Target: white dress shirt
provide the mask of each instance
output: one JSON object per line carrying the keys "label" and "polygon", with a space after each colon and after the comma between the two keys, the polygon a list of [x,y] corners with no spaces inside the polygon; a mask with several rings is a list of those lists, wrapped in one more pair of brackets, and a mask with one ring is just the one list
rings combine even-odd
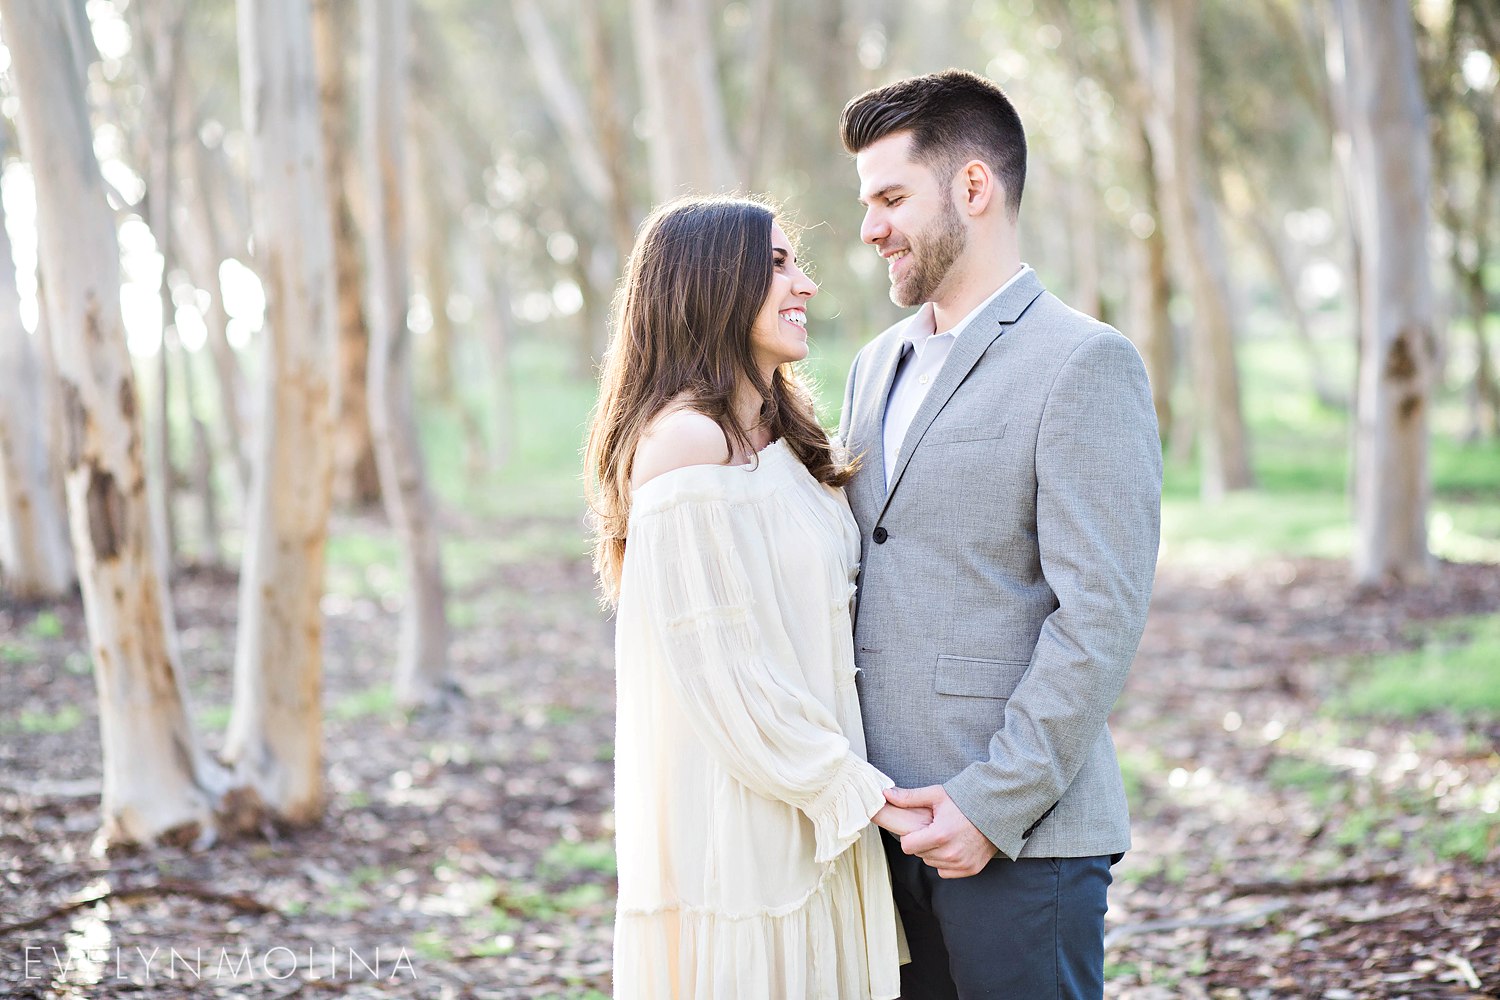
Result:
{"label": "white dress shirt", "polygon": [[925,303],[903,330],[903,355],[888,398],[884,418],[884,469],[887,488],[908,430],[928,391],[940,372],[958,337],[986,307],[1017,280],[1032,269],[1024,263],[1018,271],[949,330],[941,334],[935,333],[935,315],[933,303]]}

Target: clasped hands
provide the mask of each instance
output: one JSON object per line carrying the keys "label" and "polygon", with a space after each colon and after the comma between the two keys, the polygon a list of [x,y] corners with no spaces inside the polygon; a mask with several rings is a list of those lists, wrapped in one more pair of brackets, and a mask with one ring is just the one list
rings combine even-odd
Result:
{"label": "clasped hands", "polygon": [[977,874],[997,852],[997,848],[973,824],[953,802],[941,784],[915,789],[890,788],[885,791],[887,803],[873,816],[873,822],[899,838],[905,854],[919,856],[943,878],[960,878]]}

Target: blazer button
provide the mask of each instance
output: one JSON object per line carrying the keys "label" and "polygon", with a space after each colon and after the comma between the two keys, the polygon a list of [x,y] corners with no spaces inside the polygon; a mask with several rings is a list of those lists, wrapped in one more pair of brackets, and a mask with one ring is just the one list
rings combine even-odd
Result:
{"label": "blazer button", "polygon": [[872,533],[873,540],[878,544],[882,544],[887,540],[888,536],[887,529],[882,526],[877,526]]}

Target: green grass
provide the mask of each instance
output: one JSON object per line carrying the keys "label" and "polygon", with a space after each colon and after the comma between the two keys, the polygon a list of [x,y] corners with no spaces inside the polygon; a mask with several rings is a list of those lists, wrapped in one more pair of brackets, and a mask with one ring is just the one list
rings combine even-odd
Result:
{"label": "green grass", "polygon": [[1305,793],[1316,806],[1322,808],[1345,797],[1347,784],[1349,779],[1347,771],[1312,760],[1296,756],[1278,756],[1271,761],[1267,769],[1266,779],[1273,787],[1281,789],[1296,789]]}
{"label": "green grass", "polygon": [[502,911],[523,919],[544,922],[549,922],[585,912],[603,909],[609,898],[608,892],[601,886],[593,883],[583,883],[555,892],[537,886],[511,886],[500,889],[494,897],[494,905]]}
{"label": "green grass", "polygon": [[423,958],[433,961],[445,961],[453,957],[451,944],[447,936],[444,932],[433,930],[418,932],[412,940],[414,952]]}
{"label": "green grass", "polygon": [[[475,476],[465,457],[466,443],[461,419],[453,411],[427,405],[422,414],[422,432],[436,492],[448,503],[467,512],[486,517],[506,517],[573,514],[582,511],[581,454],[587,420],[594,400],[594,384],[571,373],[568,345],[529,340],[516,344],[512,360],[515,421],[510,433],[510,457],[503,470],[488,476]],[[462,404],[487,421],[491,410],[488,386],[472,386]]]}
{"label": "green grass", "polygon": [[1165,764],[1158,755],[1141,752],[1134,752],[1121,747],[1118,751],[1118,761],[1130,810],[1134,815],[1144,815],[1151,798],[1151,794],[1148,788],[1148,776],[1165,774]]}
{"label": "green grass", "polygon": [[17,725],[20,731],[30,734],[61,734],[70,732],[78,727],[83,721],[83,715],[80,709],[69,703],[54,712],[28,710],[21,712]]}
{"label": "green grass", "polygon": [[36,651],[28,647],[14,643],[0,643],[0,663],[23,664],[39,661],[40,657]]}
{"label": "green grass", "polygon": [[214,705],[203,707],[196,712],[196,721],[199,729],[214,731],[223,731],[227,730],[231,715],[231,707],[227,705]]}
{"label": "green grass", "polygon": [[1458,815],[1445,816],[1443,820],[1424,829],[1420,838],[1438,857],[1448,859],[1462,858],[1481,865],[1500,848],[1500,814],[1476,811]]}
{"label": "green grass", "polygon": [[57,615],[50,611],[41,611],[29,625],[27,631],[35,638],[47,640],[59,638],[63,633],[63,627],[61,621]]}
{"label": "green grass", "polygon": [[376,866],[360,866],[351,871],[341,883],[328,887],[323,897],[313,905],[317,912],[339,917],[349,917],[371,909],[379,904],[377,897],[379,884],[389,879],[395,869],[386,870]]}
{"label": "green grass", "polygon": [[[1243,563],[1278,556],[1348,559],[1355,539],[1348,493],[1350,414],[1321,405],[1312,392],[1303,359],[1286,338],[1265,336],[1240,345],[1242,397],[1257,488],[1210,504],[1200,500],[1197,462],[1168,461],[1163,490],[1163,559],[1169,561]],[[1459,423],[1462,404],[1454,393],[1438,393],[1428,456],[1433,495],[1429,511],[1430,546],[1436,556],[1455,561],[1500,561],[1500,446],[1493,442],[1469,445],[1459,441],[1446,429]],[[1345,384],[1353,369],[1352,353],[1342,345],[1323,345],[1339,386]]]}
{"label": "green grass", "polygon": [[593,872],[612,876],[616,874],[616,861],[611,840],[601,840],[573,842],[561,840],[549,847],[542,859],[538,870],[547,877],[553,878],[584,872]]}
{"label": "green grass", "polygon": [[328,707],[327,712],[329,717],[342,721],[347,721],[369,716],[394,716],[399,713],[393,690],[388,684],[380,684],[343,697]]}
{"label": "green grass", "polygon": [[1437,712],[1451,712],[1464,717],[1500,717],[1500,614],[1453,620],[1428,632],[1419,650],[1370,657],[1354,663],[1345,691],[1329,708],[1340,714],[1409,719]]}

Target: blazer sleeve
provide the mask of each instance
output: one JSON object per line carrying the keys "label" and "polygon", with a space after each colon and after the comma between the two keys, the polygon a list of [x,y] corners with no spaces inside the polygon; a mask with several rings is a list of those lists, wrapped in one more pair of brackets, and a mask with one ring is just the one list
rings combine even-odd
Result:
{"label": "blazer sleeve", "polygon": [[1082,343],[1061,367],[1044,406],[1035,453],[1037,542],[1042,571],[1059,604],[1045,620],[1028,669],[1006,704],[1003,727],[990,739],[988,759],[971,764],[944,785],[956,805],[1007,857],[1016,858],[1036,826],[1055,806],[1106,729],[1107,717],[1122,689],[1144,629],[1159,543],[1162,459],[1149,383],[1139,355],[1126,338],[1108,329]]}
{"label": "blazer sleeve", "polygon": [[807,690],[798,664],[779,661],[757,625],[756,606],[772,597],[754,592],[742,542],[735,537],[736,506],[726,499],[681,499],[632,522],[630,541],[651,618],[665,655],[671,685],[695,734],[734,778],[758,794],[789,803],[807,815],[815,827],[815,860],[828,863],[856,840],[885,801],[882,791],[894,782],[853,752],[832,713]]}

